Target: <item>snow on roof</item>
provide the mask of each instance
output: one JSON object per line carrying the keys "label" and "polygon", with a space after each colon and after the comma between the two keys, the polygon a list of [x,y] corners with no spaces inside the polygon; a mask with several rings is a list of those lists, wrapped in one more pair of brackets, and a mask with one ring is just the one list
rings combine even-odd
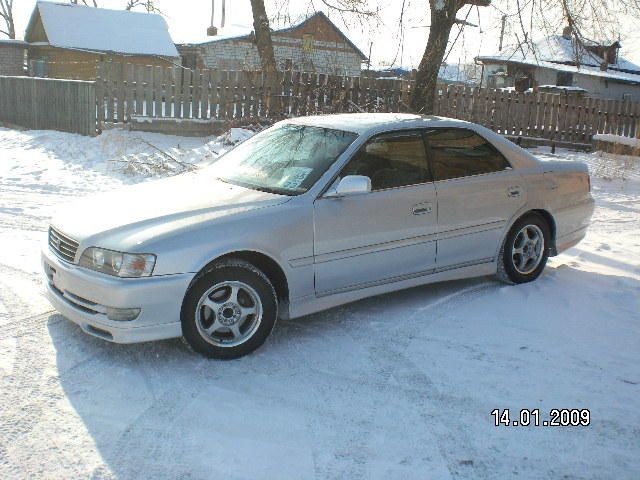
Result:
{"label": "snow on roof", "polygon": [[442,81],[449,82],[456,82],[468,84],[472,84],[477,83],[475,76],[472,72],[467,70],[464,65],[445,64],[440,67],[438,75],[438,79]]}
{"label": "snow on roof", "polygon": [[[528,45],[507,47],[501,52],[478,56],[477,60],[484,62],[494,62],[517,63],[534,66],[538,66],[555,70],[582,74],[627,82],[640,83],[640,66],[639,66],[619,56],[616,64],[611,64],[605,72],[599,68],[604,59],[582,48],[576,49],[574,42],[559,35],[553,35],[535,42],[532,46]],[[576,60],[579,60],[580,66],[576,65]],[[620,71],[627,70],[632,72]]]}
{"label": "snow on roof", "polygon": [[218,29],[217,35],[211,36],[206,35],[206,29],[199,33],[197,32],[192,32],[186,35],[178,35],[175,43],[179,45],[198,45],[225,40],[247,37],[253,32],[253,27],[244,25],[234,24]]}
{"label": "snow on roof", "polygon": [[9,39],[0,39],[0,45],[24,46],[25,46],[29,45],[27,43],[21,40]]}
{"label": "snow on roof", "polygon": [[527,63],[534,61],[546,61],[558,63],[575,63],[578,58],[580,64],[600,65],[603,59],[590,52],[580,48],[577,53],[573,41],[565,38],[560,35],[553,35],[537,41],[532,45],[514,45],[505,47],[503,51],[494,53],[487,55],[481,55],[477,58],[484,59],[499,59],[512,62]]}
{"label": "snow on roof", "polygon": [[48,41],[51,46],[62,48],[119,53],[129,55],[150,55],[175,57],[179,55],[169,34],[166,21],[161,15],[120,10],[114,10],[84,6],[39,1],[33,13],[25,37],[28,38],[39,12]]}
{"label": "snow on roof", "polygon": [[546,89],[561,90],[569,92],[586,92],[588,91],[583,88],[578,86],[571,86],[549,85],[541,85],[537,88],[540,89]]}

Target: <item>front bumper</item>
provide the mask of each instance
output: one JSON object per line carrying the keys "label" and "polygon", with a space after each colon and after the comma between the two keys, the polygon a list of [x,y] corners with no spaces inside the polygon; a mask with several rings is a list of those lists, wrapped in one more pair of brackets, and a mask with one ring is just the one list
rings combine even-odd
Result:
{"label": "front bumper", "polygon": [[[123,279],[94,272],[63,261],[53,254],[48,248],[44,247],[42,255],[47,297],[54,308],[67,318],[77,324],[88,334],[116,343],[132,343],[179,337],[182,335],[180,319],[180,311],[183,299],[193,274],[181,274],[133,279]],[[115,321],[108,318],[105,312],[106,307],[117,308],[140,308],[140,313],[133,321]]]}

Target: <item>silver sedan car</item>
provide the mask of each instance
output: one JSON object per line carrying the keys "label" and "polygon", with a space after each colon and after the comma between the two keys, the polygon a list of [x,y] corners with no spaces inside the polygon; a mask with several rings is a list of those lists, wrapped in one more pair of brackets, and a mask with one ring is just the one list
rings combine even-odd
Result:
{"label": "silver sedan car", "polygon": [[569,162],[542,162],[506,139],[479,125],[450,119],[403,114],[343,114],[285,120],[245,141],[210,165],[193,172],[83,199],[61,211],[53,220],[42,253],[48,296],[54,307],[89,334],[122,344],[183,336],[195,351],[215,358],[235,358],[253,351],[265,341],[279,318],[296,318],[366,297],[433,282],[493,274],[512,284],[532,281],[542,273],[548,258],[576,244],[584,237],[594,207],[586,165]]}

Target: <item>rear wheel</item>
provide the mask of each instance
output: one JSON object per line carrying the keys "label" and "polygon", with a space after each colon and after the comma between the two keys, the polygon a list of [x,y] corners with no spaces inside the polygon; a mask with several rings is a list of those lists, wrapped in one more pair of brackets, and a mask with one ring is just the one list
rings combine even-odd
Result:
{"label": "rear wheel", "polygon": [[549,255],[550,235],[550,229],[545,219],[536,213],[531,213],[516,221],[505,238],[498,260],[498,277],[505,282],[517,284],[533,281],[541,274],[545,267]]}
{"label": "rear wheel", "polygon": [[212,358],[227,359],[238,358],[251,352],[263,344],[273,328],[277,317],[277,302],[275,290],[268,278],[259,270],[252,265],[241,260],[230,260],[219,264],[197,278],[185,297],[181,314],[183,334],[188,343],[195,351]]}

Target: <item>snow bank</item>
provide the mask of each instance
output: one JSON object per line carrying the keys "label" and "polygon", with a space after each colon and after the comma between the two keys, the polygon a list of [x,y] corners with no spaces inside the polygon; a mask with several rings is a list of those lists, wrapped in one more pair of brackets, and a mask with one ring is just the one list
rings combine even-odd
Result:
{"label": "snow bank", "polygon": [[[3,143],[3,151],[5,155],[11,155],[14,167],[23,170],[32,168],[36,164],[41,168],[44,176],[56,171],[58,176],[61,172],[87,171],[99,176],[108,176],[112,182],[115,178],[121,182],[134,183],[143,178],[159,177],[177,174],[213,160],[233,146],[255,134],[250,130],[235,128],[219,137],[212,136],[203,138],[183,137],[144,132],[132,132],[118,128],[106,130],[98,137],[89,137],[52,131],[18,131],[0,128],[0,138]],[[51,182],[59,187],[76,181],[73,175],[53,178]],[[56,163],[59,168],[48,168]],[[81,181],[86,181],[84,174]]]}
{"label": "snow bank", "polygon": [[636,148],[640,148],[640,139],[621,136],[610,134],[597,134],[592,137],[594,141],[600,141],[620,144]]}
{"label": "snow bank", "polygon": [[228,132],[224,134],[221,138],[224,143],[228,145],[235,145],[242,142],[246,140],[255,134],[255,132],[246,129],[238,128],[231,128]]}
{"label": "snow bank", "polygon": [[640,181],[640,157],[636,157],[627,155],[620,155],[604,152],[595,152],[591,153],[579,152],[563,149],[556,149],[556,154],[551,154],[549,147],[540,147],[529,150],[542,160],[558,160],[579,161],[588,164],[591,177],[606,180],[631,180]]}

